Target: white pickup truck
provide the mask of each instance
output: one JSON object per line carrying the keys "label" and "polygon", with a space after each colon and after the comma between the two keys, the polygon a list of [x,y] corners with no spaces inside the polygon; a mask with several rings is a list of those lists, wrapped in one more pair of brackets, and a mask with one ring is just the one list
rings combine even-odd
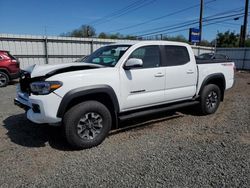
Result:
{"label": "white pickup truck", "polygon": [[224,96],[224,91],[232,87],[234,82],[234,62],[223,62],[205,61],[197,62],[191,47],[185,43],[162,41],[142,41],[140,42],[108,45],[100,48],[85,59],[84,62],[66,64],[35,66],[30,67],[22,73],[20,80],[20,84],[17,88],[17,97],[15,100],[15,104],[27,110],[27,118],[33,122],[40,124],[46,123],[54,125],[60,125],[64,128],[67,141],[73,146],[79,148],[89,148],[100,144],[105,138],[110,130],[119,126],[119,121],[122,120],[186,106],[190,105],[197,104],[197,109],[204,115],[214,113],[217,109]]}

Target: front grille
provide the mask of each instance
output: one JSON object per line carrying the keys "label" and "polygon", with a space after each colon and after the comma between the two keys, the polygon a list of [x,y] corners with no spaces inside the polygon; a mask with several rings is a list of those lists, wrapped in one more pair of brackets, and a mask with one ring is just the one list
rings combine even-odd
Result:
{"label": "front grille", "polygon": [[21,71],[20,78],[20,82],[19,80],[20,84],[20,89],[21,91],[29,94],[30,92],[30,84],[31,82],[30,73],[23,71],[22,73]]}
{"label": "front grille", "polygon": [[31,92],[30,85],[32,82],[40,81],[44,81],[46,79],[43,77],[37,77],[31,78],[31,74],[30,73],[25,71],[21,71],[20,76],[20,81],[19,79],[20,87],[21,92],[22,92],[26,93],[30,95]]}

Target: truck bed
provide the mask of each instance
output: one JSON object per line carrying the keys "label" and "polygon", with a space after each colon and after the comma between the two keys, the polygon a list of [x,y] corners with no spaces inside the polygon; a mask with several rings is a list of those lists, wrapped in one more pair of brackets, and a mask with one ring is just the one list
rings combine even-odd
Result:
{"label": "truck bed", "polygon": [[219,59],[211,60],[213,59],[209,60],[205,60],[196,58],[196,64],[207,64],[222,63],[234,63],[230,60]]}
{"label": "truck bed", "polygon": [[224,76],[225,80],[225,89],[228,89],[232,87],[234,82],[234,63],[230,61],[224,60],[197,60],[196,65],[197,63],[198,77],[197,92],[200,91],[201,86],[203,81],[205,80],[208,75],[222,74]]}

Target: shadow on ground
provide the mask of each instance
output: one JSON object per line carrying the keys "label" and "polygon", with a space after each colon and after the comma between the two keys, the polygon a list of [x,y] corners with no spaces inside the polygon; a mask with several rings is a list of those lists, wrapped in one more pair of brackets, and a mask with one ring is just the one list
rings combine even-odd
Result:
{"label": "shadow on ground", "polygon": [[62,130],[60,127],[55,127],[44,124],[40,125],[35,124],[26,119],[25,114],[17,114],[19,115],[14,115],[7,118],[3,121],[4,125],[3,126],[8,130],[7,135],[13,143],[23,146],[28,147],[44,147],[48,144],[53,148],[60,150],[65,150],[63,151],[71,150],[69,146],[64,138]]}
{"label": "shadow on ground", "polygon": [[199,105],[192,105],[194,106],[190,106],[177,110],[180,112],[185,115],[200,116],[205,116],[201,113]]}
{"label": "shadow on ground", "polygon": [[144,129],[148,129],[153,127],[155,123],[157,123],[169,120],[175,118],[181,117],[182,115],[178,113],[171,111],[167,111],[169,112],[163,112],[151,115],[146,116],[144,117],[127,120],[124,121],[119,123],[119,129],[111,131],[110,135],[116,134],[132,130],[135,131]]}
{"label": "shadow on ground", "polygon": [[[46,124],[40,125],[35,124],[26,119],[25,114],[17,114],[19,115],[14,115],[7,118],[3,121],[4,125],[3,126],[8,130],[7,134],[11,141],[16,144],[27,147],[35,148],[40,147],[44,147],[48,144],[53,148],[59,150],[68,151],[72,150],[66,141],[61,127],[56,127],[50,126]],[[164,112],[159,114],[151,115],[146,117],[133,119],[134,120],[128,120],[124,121],[119,124],[121,128],[114,130],[110,132],[109,136],[131,130],[135,131],[143,129],[152,127],[154,123],[160,122],[175,118],[181,117],[182,115],[175,112]]]}

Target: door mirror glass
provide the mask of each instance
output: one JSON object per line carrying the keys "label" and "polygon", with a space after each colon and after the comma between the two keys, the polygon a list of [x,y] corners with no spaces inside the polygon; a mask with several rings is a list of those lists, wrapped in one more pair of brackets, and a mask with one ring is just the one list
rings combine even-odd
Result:
{"label": "door mirror glass", "polygon": [[124,69],[127,70],[132,69],[130,68],[142,67],[143,65],[143,61],[140,59],[134,58],[130,58],[130,60],[129,58],[125,64]]}

